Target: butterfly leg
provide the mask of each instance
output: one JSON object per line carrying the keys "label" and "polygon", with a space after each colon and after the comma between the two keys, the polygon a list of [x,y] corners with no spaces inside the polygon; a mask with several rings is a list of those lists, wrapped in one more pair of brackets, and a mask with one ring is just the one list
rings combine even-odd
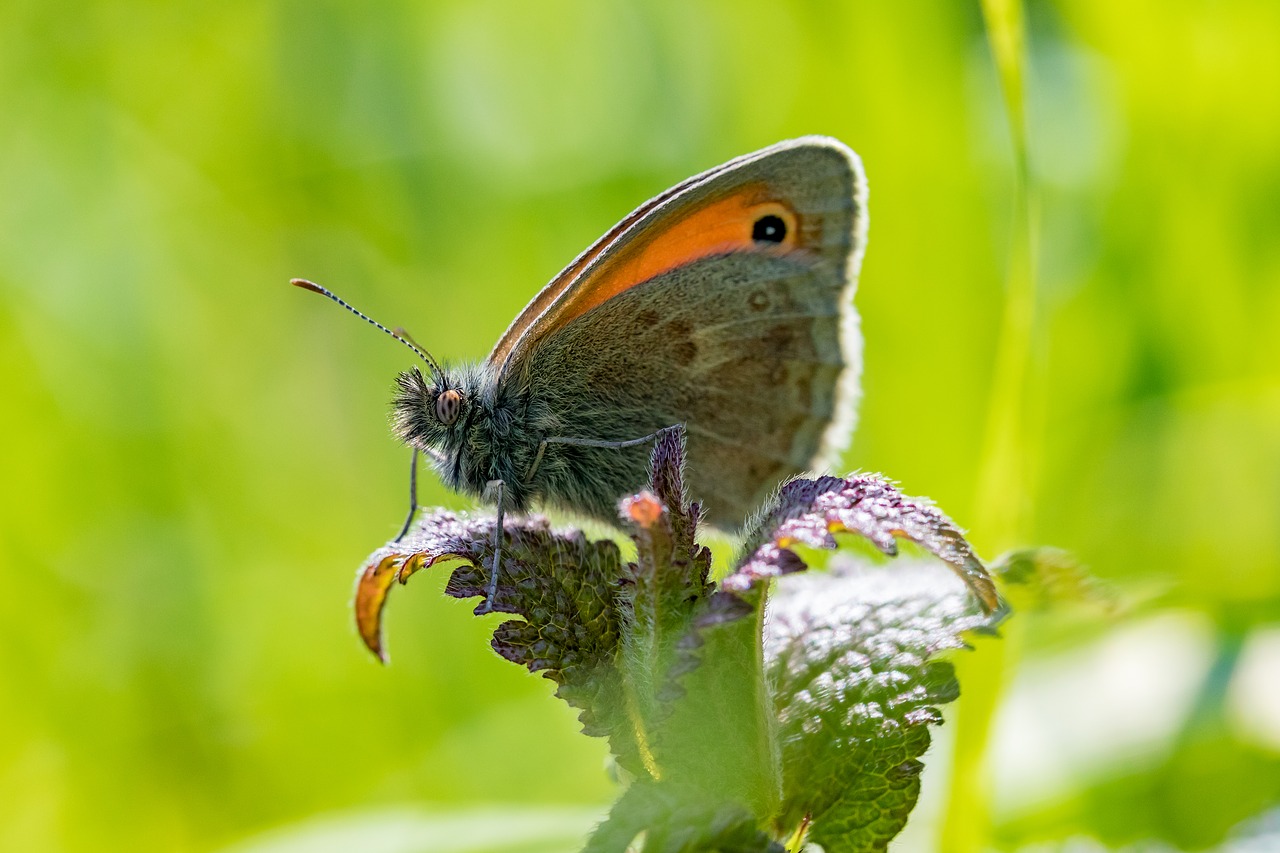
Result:
{"label": "butterfly leg", "polygon": [[407,516],[400,532],[393,541],[398,542],[407,534],[418,508],[417,495],[417,476],[418,448],[412,450],[409,484],[410,496],[410,504]]}
{"label": "butterfly leg", "polygon": [[618,449],[640,445],[651,441],[655,441],[663,435],[671,432],[683,430],[684,424],[676,424],[660,429],[648,435],[635,439],[620,441],[613,441],[565,437],[549,437],[541,441],[532,463],[525,475],[525,480],[529,481],[541,463],[547,445],[555,443],[579,446]]}
{"label": "butterfly leg", "polygon": [[493,532],[493,561],[490,576],[487,587],[485,600],[475,612],[480,615],[492,612],[498,584],[499,573],[501,564],[501,552],[504,533],[504,497],[505,485],[503,480],[491,480],[486,487],[486,492],[496,492],[497,517]]}

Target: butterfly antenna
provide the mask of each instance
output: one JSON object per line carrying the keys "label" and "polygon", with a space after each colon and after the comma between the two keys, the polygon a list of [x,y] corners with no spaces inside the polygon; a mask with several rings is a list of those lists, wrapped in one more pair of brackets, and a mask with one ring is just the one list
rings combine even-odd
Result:
{"label": "butterfly antenna", "polygon": [[407,330],[397,325],[393,331],[396,336],[401,338],[420,350],[423,349]]}
{"label": "butterfly antenna", "polygon": [[324,287],[304,279],[292,279],[290,283],[295,286],[314,292],[326,297],[402,343],[418,355],[430,368],[438,376],[442,376],[443,372],[436,361],[431,357],[427,351],[419,346],[401,329],[393,330],[383,325],[354,307]]}

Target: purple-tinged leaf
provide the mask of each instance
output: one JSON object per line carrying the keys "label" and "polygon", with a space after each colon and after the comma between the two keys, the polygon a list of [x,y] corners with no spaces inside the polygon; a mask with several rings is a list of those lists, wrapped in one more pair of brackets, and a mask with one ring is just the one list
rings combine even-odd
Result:
{"label": "purple-tinged leaf", "polygon": [[770,507],[755,522],[735,572],[721,584],[726,591],[743,592],[765,578],[778,577],[805,569],[805,564],[789,546],[797,543],[816,548],[834,549],[838,544],[834,534],[842,532],[860,534],[888,556],[897,556],[896,538],[910,539],[944,561],[968,586],[986,611],[993,612],[1000,602],[991,578],[957,528],[929,502],[904,496],[887,480],[870,474],[844,478],[794,479],[783,486]]}
{"label": "purple-tinged leaf", "polygon": [[[556,682],[558,696],[583,711],[580,717],[587,734],[609,736],[617,758],[628,767],[638,766],[616,662],[620,647],[619,584],[624,572],[616,544],[609,540],[589,541],[577,530],[556,531],[541,517],[508,518],[504,526],[503,559],[493,610],[523,617],[503,622],[494,631],[492,646],[502,656]],[[406,537],[373,553],[359,577],[356,594],[357,626],[368,647],[382,658],[381,615],[392,582],[405,582],[416,572],[441,563],[457,563],[446,585],[446,594],[459,598],[484,596],[493,554],[494,517],[469,518],[442,509],[423,514]]]}

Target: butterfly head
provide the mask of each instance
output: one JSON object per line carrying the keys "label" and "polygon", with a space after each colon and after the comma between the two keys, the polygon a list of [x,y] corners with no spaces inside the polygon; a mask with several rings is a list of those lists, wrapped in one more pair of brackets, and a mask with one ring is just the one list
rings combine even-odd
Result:
{"label": "butterfly head", "polygon": [[425,374],[417,366],[397,376],[392,419],[394,432],[406,443],[424,449],[429,448],[445,451],[460,440],[466,416],[473,402],[473,394],[457,378],[441,371]]}
{"label": "butterfly head", "polygon": [[459,445],[466,413],[475,394],[475,375],[466,372],[459,378],[446,373],[425,349],[416,344],[403,329],[390,329],[357,309],[324,287],[303,279],[293,279],[291,284],[322,295],[389,335],[410,349],[424,361],[429,371],[429,378],[417,367],[403,373],[397,379],[398,390],[394,402],[393,426],[396,432],[406,443],[424,450],[449,451]]}

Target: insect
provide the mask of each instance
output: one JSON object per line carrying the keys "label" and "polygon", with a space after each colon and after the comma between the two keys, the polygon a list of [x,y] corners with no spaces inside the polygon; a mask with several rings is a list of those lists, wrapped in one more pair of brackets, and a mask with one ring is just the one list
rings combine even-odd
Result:
{"label": "insect", "polygon": [[[497,506],[495,554],[482,613],[491,609],[500,572],[502,515],[545,504],[617,524],[617,500],[647,483],[649,446],[666,429],[684,428],[687,444],[687,482],[691,496],[704,502],[704,519],[724,530],[738,528],[783,479],[832,462],[851,434],[861,366],[861,336],[852,298],[866,240],[866,182],[858,157],[837,139],[806,137],[775,144],[694,176],[639,206],[573,261],[525,307],[483,362],[444,367],[402,333],[380,325],[320,286],[300,279],[292,283],[327,296],[414,349],[426,364],[398,375],[392,418],[394,431],[413,451],[412,496],[419,452],[429,457],[446,486]],[[404,536],[417,504],[412,498]]]}

